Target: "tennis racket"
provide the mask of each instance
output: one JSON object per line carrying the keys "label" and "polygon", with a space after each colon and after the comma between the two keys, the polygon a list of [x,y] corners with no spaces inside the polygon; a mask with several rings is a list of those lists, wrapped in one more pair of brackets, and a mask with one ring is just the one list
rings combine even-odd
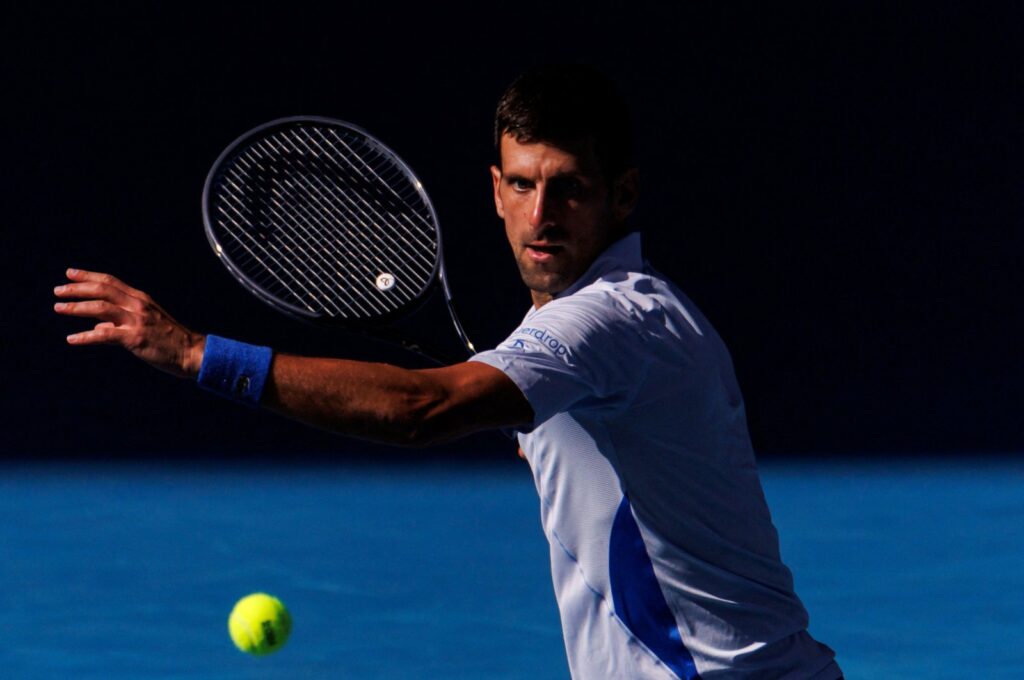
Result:
{"label": "tennis racket", "polygon": [[[292,117],[275,120],[250,130],[227,147],[210,170],[203,189],[202,207],[205,230],[212,248],[226,268],[248,291],[276,310],[291,317],[316,324],[341,327],[387,339],[442,363],[465,359],[475,351],[456,314],[444,267],[441,232],[436,212],[420,180],[393,151],[361,128],[346,122],[318,117]],[[455,333],[454,352],[413,334],[407,320],[440,292]],[[441,312],[434,306],[432,327]]]}

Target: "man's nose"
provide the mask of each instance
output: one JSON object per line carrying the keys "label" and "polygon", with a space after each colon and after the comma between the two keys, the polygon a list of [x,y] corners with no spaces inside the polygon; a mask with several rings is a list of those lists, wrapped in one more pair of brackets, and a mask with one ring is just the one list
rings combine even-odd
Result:
{"label": "man's nose", "polygon": [[538,185],[534,193],[534,201],[530,211],[529,220],[530,226],[536,230],[554,223],[555,206],[551,196],[545,185]]}

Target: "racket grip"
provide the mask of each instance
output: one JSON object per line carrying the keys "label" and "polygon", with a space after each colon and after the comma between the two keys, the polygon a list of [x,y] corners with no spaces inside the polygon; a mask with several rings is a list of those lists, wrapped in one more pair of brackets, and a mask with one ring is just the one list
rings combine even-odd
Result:
{"label": "racket grip", "polygon": [[206,390],[254,408],[258,407],[270,370],[273,353],[270,347],[252,345],[210,334],[207,336],[203,359],[197,379],[198,386]]}

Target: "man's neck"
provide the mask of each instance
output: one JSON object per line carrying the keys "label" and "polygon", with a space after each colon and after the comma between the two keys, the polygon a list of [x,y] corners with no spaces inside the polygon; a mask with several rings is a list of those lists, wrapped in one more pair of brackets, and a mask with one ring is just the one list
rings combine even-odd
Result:
{"label": "man's neck", "polygon": [[554,299],[554,295],[549,293],[540,292],[531,290],[530,292],[533,303],[534,309],[540,309],[541,307]]}

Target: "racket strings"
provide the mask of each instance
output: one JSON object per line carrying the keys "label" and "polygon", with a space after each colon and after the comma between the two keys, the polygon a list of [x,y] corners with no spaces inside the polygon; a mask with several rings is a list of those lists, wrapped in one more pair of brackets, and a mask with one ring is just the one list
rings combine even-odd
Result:
{"label": "racket strings", "polygon": [[[270,205],[275,223],[295,227],[291,229],[285,228],[276,230],[276,234],[283,238],[288,237],[293,233],[304,240],[302,246],[295,245],[298,249],[291,263],[296,272],[303,272],[304,260],[319,268],[327,280],[321,279],[321,285],[328,291],[334,290],[351,272],[353,265],[359,265],[364,279],[372,272],[358,256],[346,246],[350,239],[343,235],[331,237],[323,232],[323,220],[309,208],[303,196],[295,196],[294,188],[285,187],[275,176],[269,176],[273,188],[259,199]],[[364,295],[357,286],[352,291],[371,309],[361,307],[360,314],[372,314],[373,302]],[[285,173],[286,181],[291,184],[293,179],[303,177],[298,173]],[[337,300],[344,302],[346,296],[336,295]]]}
{"label": "racket strings", "polygon": [[323,315],[347,320],[372,319],[415,301],[431,283],[438,264],[438,233],[433,213],[420,185],[387,150],[357,132],[325,125],[304,122],[276,129],[244,145],[223,164],[213,183],[210,204],[216,214],[217,242],[240,272],[260,293],[318,316]]}
{"label": "racket strings", "polygon": [[[315,290],[315,285],[305,277],[296,277],[284,269],[284,263],[287,259],[274,244],[265,245],[245,226],[253,223],[248,216],[242,214],[240,210],[250,210],[244,204],[232,205],[234,196],[228,195],[217,206],[217,210],[227,222],[219,222],[235,239],[235,243],[241,247],[260,267],[297,301],[302,301],[317,298],[317,294],[305,284],[310,283]],[[241,265],[248,270],[252,271],[251,261],[242,260]],[[318,312],[319,308],[311,307],[307,302],[304,307],[312,312]],[[303,290],[302,295],[294,289],[293,284]],[[260,283],[266,287],[265,276]],[[236,228],[231,229],[229,224]]]}
{"label": "racket strings", "polygon": [[[276,189],[275,194],[284,204],[278,203],[279,210],[275,212],[280,224],[294,226],[306,223],[315,234],[310,234],[310,240],[305,240],[304,256],[313,264],[320,264],[323,271],[324,254],[341,255],[345,262],[337,262],[338,268],[333,277],[328,274],[332,282],[323,284],[331,291],[346,275],[345,269],[354,265],[362,271],[365,277],[371,273],[364,259],[356,257],[354,253],[344,251],[342,244],[346,244],[351,238],[332,238],[323,231],[325,224],[324,220],[311,212],[306,206],[310,201],[318,204],[318,208],[325,213],[330,211],[317,197],[308,181],[308,173],[303,173],[301,168],[289,168],[289,172],[283,173],[287,186],[283,185],[275,176],[270,178]],[[285,155],[274,156],[274,152],[263,149],[268,159],[287,162],[289,158]],[[361,292],[358,286],[351,290],[364,300],[370,302]],[[302,272],[303,261],[295,261],[296,271]],[[300,192],[296,186],[296,182],[304,182],[305,190]],[[278,229],[278,233],[286,236],[290,229]],[[254,149],[260,148],[268,140],[263,140]],[[301,230],[295,230],[301,237]]]}
{"label": "racket strings", "polygon": [[[316,178],[319,184],[330,196],[321,193],[320,197],[329,205],[324,208],[344,222],[359,225],[359,235],[375,240],[379,246],[387,249],[393,258],[405,257],[402,252],[410,253],[414,257],[408,261],[414,266],[418,265],[422,274],[429,277],[432,272],[433,262],[423,251],[424,245],[433,249],[433,242],[423,243],[412,243],[402,237],[401,233],[385,229],[374,229],[373,224],[387,224],[397,226],[402,226],[397,220],[408,219],[404,213],[382,213],[371,205],[365,195],[380,188],[372,183],[349,191],[340,186],[327,186]],[[338,159],[332,156],[316,157],[319,162],[332,163],[336,166]],[[396,243],[394,237],[402,238],[403,244]],[[336,167],[337,171],[344,172],[346,168]],[[374,251],[367,251],[379,260]],[[359,178],[366,179],[364,175],[359,174]]]}
{"label": "racket strings", "polygon": [[[413,206],[424,207],[417,192],[419,188],[418,183],[414,190],[408,183],[399,183],[395,181],[401,173],[398,169],[393,167],[389,168],[389,177],[381,178],[369,163],[364,160],[364,154],[372,154],[378,159],[382,154],[364,143],[360,152],[355,151],[333,128],[328,131],[333,138],[351,154],[338,156],[346,159],[353,158],[361,161],[364,168],[372,174],[378,181],[380,186],[384,187],[415,216],[419,219],[421,232],[428,240],[432,241],[436,228],[429,214],[425,216],[415,209]],[[400,195],[395,189],[395,185],[405,184],[407,190]],[[319,130],[313,131],[322,137],[323,133]],[[403,211],[402,216],[407,218]]]}
{"label": "racket strings", "polygon": [[[317,203],[324,214],[331,215],[336,219],[313,225],[314,229],[325,227],[329,229],[342,225],[350,225],[349,232],[340,236],[334,235],[335,243],[346,243],[368,238],[376,242],[372,248],[363,248],[359,254],[350,253],[351,261],[365,262],[367,258],[374,261],[378,265],[377,272],[385,270],[394,259],[400,257],[399,252],[391,247],[386,237],[388,232],[374,228],[375,224],[373,217],[358,207],[359,199],[350,198],[349,193],[342,190],[335,190],[321,182],[313,175],[316,184],[309,182],[310,175],[304,172],[294,175],[303,183],[302,187],[292,187],[297,193],[293,197],[300,209],[304,210],[304,199],[310,199]],[[395,294],[403,297],[402,302],[406,302],[412,299],[416,293],[406,282],[406,277],[403,277],[401,285],[396,286]],[[320,232],[319,237],[325,241],[331,240],[331,235]],[[386,262],[381,256],[384,249],[392,256]],[[422,268],[420,274],[429,278],[430,272]],[[338,272],[340,279],[344,279],[344,272]],[[375,274],[363,280],[374,280]],[[340,201],[334,190],[341,194]],[[354,205],[356,210],[348,209]],[[350,227],[357,227],[358,231]],[[359,287],[353,289],[358,292]]]}
{"label": "racket strings", "polygon": [[[328,268],[330,263],[326,262],[326,256],[334,256],[330,242],[323,245],[328,246],[319,251],[313,241],[323,241],[310,234],[304,224],[302,215],[288,215],[281,204],[274,196],[280,197],[279,184],[276,179],[272,181],[274,187],[262,202],[267,213],[270,217],[284,223],[290,222],[294,228],[277,230],[270,241],[275,237],[281,241],[287,240],[291,245],[285,244],[286,254],[275,248],[281,256],[277,266],[286,274],[295,273],[299,281],[304,280],[310,287],[302,286],[308,297],[322,300],[325,306],[322,310],[309,307],[310,311],[323,311],[344,314],[337,304],[340,303],[348,309],[348,313],[368,313],[365,308],[357,310],[342,297],[326,295],[323,291],[329,291],[336,285],[335,278],[344,265],[335,259],[337,267],[333,274]],[[304,258],[308,260],[309,267],[305,265]],[[296,237],[302,240],[302,244],[296,241]],[[304,257],[304,252],[312,255]],[[357,307],[359,302],[353,300]],[[314,253],[325,257],[317,257]]]}
{"label": "racket strings", "polygon": [[[303,180],[308,180],[312,177],[318,187],[306,181],[305,186],[310,196],[319,199],[322,209],[332,213],[345,224],[354,225],[362,236],[376,242],[374,248],[365,248],[365,254],[376,261],[379,266],[387,266],[380,256],[383,248],[391,256],[388,260],[400,259],[400,251],[395,249],[400,245],[389,238],[389,230],[373,228],[375,222],[387,224],[388,216],[377,211],[364,199],[363,194],[370,194],[375,187],[368,186],[356,187],[354,191],[346,191],[335,183],[324,184],[317,175],[326,176],[328,168],[320,167],[321,172],[314,174],[300,172],[293,176]],[[313,157],[316,161],[323,162],[325,158],[314,153]],[[431,275],[429,270],[421,267],[421,273],[426,276]],[[355,235],[350,233],[345,236],[350,240]],[[345,170],[335,164],[334,170]],[[416,291],[408,291],[410,298]],[[408,286],[398,286],[399,290]],[[337,160],[329,157],[326,160]],[[366,178],[360,174],[359,178]],[[343,211],[338,211],[339,206]]]}
{"label": "racket strings", "polygon": [[[333,285],[329,280],[317,275],[317,271],[303,265],[292,247],[303,248],[291,236],[300,232],[296,229],[277,230],[272,237],[249,230],[242,224],[261,224],[263,220],[254,220],[253,216],[245,217],[239,210],[254,211],[240,201],[237,196],[228,195],[224,202],[243,222],[230,220],[237,230],[234,234],[241,244],[250,244],[261,251],[265,257],[256,259],[269,275],[312,312],[343,313],[331,297],[322,293]],[[270,203],[263,199],[259,212],[272,215],[276,212]],[[244,181],[232,168],[227,171],[236,179]],[[321,301],[321,306],[311,306],[311,301]],[[299,294],[292,286],[302,288],[303,294]],[[253,253],[252,248],[246,247],[247,252]],[[283,243],[287,239],[291,244]],[[224,215],[224,210],[218,207]],[[322,273],[328,274],[321,268]]]}
{"label": "racket strings", "polygon": [[[347,191],[341,187],[334,187],[343,199],[337,204],[343,206],[354,205],[362,217],[361,225],[365,228],[375,221],[401,227],[405,232],[405,236],[399,231],[366,229],[374,237],[390,241],[392,246],[400,250],[389,250],[394,257],[402,257],[401,252],[413,255],[410,264],[421,264],[421,272],[429,276],[433,269],[433,259],[424,254],[437,247],[431,236],[420,231],[419,238],[402,224],[402,220],[417,229],[408,216],[410,211],[422,220],[422,216],[414,212],[410,203],[397,194],[392,187],[400,175],[399,170],[393,170],[389,178],[382,178],[354,151],[346,144],[347,155],[332,147],[333,153],[319,149],[325,154],[317,159],[331,165],[340,172],[345,172],[349,169],[356,174],[351,177],[361,179],[366,183],[356,191]],[[383,206],[381,200],[386,196],[382,190],[386,190],[402,203]],[[369,169],[376,181],[372,181],[352,162],[352,158],[362,161],[363,166]],[[366,196],[375,197],[379,209],[374,207]],[[402,244],[396,243],[393,237],[402,239]],[[340,166],[341,161],[345,162],[348,168]]]}

